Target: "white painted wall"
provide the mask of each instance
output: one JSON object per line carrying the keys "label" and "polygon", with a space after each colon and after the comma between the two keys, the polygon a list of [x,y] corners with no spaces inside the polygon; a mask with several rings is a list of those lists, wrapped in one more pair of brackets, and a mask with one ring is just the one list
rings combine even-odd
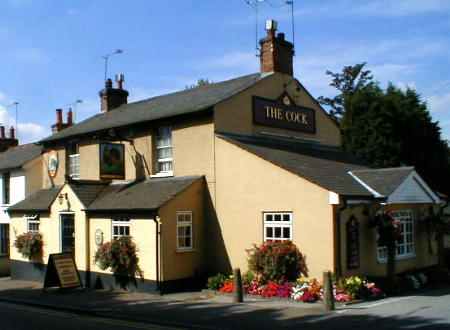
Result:
{"label": "white painted wall", "polygon": [[10,219],[8,214],[6,211],[9,205],[13,205],[25,198],[26,182],[25,176],[22,170],[12,171],[10,174],[10,202],[7,206],[3,204],[3,177],[1,172],[0,175],[0,223],[10,223]]}
{"label": "white painted wall", "polygon": [[388,199],[388,203],[392,204],[393,203],[438,203],[439,199],[423,180],[420,177],[416,172],[412,172],[398,188],[390,195]]}

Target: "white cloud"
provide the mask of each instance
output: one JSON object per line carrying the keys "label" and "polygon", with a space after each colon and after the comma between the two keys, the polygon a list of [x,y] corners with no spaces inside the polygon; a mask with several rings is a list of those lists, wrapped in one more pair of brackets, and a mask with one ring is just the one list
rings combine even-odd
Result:
{"label": "white cloud", "polygon": [[431,112],[435,114],[439,113],[442,114],[446,114],[450,117],[450,92],[446,93],[433,95],[428,98],[428,102],[429,106]]}
{"label": "white cloud", "polygon": [[[19,143],[22,144],[37,141],[50,134],[50,128],[47,128],[39,124],[31,122],[22,122],[21,123],[19,119],[18,130],[18,135],[16,135],[19,139]],[[15,128],[15,116],[9,112],[5,106],[0,105],[0,125],[5,126],[8,132],[9,127],[14,126]]]}

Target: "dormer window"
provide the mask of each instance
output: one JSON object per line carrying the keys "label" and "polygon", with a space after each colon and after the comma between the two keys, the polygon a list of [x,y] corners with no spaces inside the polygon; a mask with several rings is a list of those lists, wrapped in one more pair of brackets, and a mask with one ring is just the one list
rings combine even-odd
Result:
{"label": "dormer window", "polygon": [[173,175],[173,167],[172,144],[172,131],[171,127],[167,126],[159,127],[156,138],[156,165],[157,175],[168,176]]}

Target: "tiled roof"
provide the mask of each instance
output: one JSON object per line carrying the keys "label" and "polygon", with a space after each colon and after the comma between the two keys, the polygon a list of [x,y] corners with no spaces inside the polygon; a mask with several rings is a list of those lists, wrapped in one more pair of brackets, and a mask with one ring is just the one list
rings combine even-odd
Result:
{"label": "tiled roof", "polygon": [[218,134],[221,138],[276,165],[324,188],[339,194],[349,196],[372,197],[371,193],[349,175],[348,172],[352,170],[363,169],[369,169],[366,165],[350,154],[342,151],[339,148],[292,140],[273,138],[242,136],[226,134]]}
{"label": "tiled roof", "polygon": [[48,142],[89,133],[97,132],[109,129],[127,126],[133,124],[207,110],[216,104],[250,87],[271,74],[264,74],[256,73],[221,82],[168,94],[155,97],[141,101],[127,104],[106,113],[98,114],[79,123],[54,134],[42,140],[41,142]]}
{"label": "tiled roof", "polygon": [[31,143],[29,144],[25,144],[14,147],[0,154],[0,171],[10,170],[22,167],[26,163],[34,159],[40,155],[42,151],[42,146]]}
{"label": "tiled roof", "polygon": [[399,185],[414,171],[414,167],[398,167],[396,168],[373,169],[367,170],[353,170],[352,174],[365,183],[365,184],[378,193],[386,197],[392,194]]}
{"label": "tiled roof", "polygon": [[85,207],[88,207],[107,186],[109,184],[96,181],[73,180],[68,184],[71,188]]}
{"label": "tiled roof", "polygon": [[45,212],[49,211],[50,206],[57,197],[62,187],[58,186],[50,189],[43,189],[36,192],[25,199],[8,208],[8,213],[15,212]]}
{"label": "tiled roof", "polygon": [[87,207],[87,211],[95,212],[124,211],[138,211],[155,210],[184,190],[196,181],[201,179],[201,176],[190,176],[186,177],[154,178],[148,180],[126,184],[114,184],[110,185]]}

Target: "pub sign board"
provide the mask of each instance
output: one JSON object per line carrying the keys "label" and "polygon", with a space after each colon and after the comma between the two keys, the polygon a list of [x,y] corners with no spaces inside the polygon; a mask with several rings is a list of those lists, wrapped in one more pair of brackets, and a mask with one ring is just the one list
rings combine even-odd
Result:
{"label": "pub sign board", "polygon": [[346,225],[347,250],[347,269],[358,269],[360,266],[360,248],[359,227],[359,223],[357,219],[353,215],[349,220]]}
{"label": "pub sign board", "polygon": [[278,101],[271,100],[261,97],[253,96],[253,120],[255,124],[266,126],[279,128],[314,134],[316,132],[315,111],[312,109],[291,104],[284,104]]}
{"label": "pub sign board", "polygon": [[70,253],[60,253],[58,254],[50,254],[49,257],[45,276],[44,285],[44,289],[57,286],[64,289],[68,289],[81,287],[81,281],[79,273],[75,263],[73,255]]}
{"label": "pub sign board", "polygon": [[124,145],[115,143],[100,143],[100,179],[125,179],[125,164]]}

